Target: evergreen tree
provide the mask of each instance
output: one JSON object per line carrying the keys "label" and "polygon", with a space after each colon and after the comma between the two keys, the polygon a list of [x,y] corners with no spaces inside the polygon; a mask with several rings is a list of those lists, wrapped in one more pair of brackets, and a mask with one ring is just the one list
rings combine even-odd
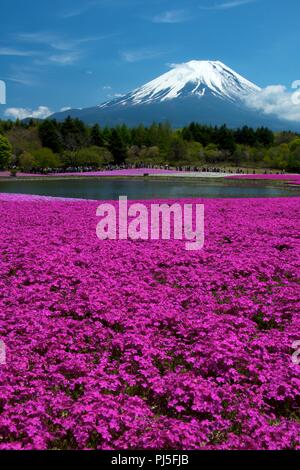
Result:
{"label": "evergreen tree", "polygon": [[104,146],[108,146],[109,144],[111,133],[111,129],[108,127],[106,125],[102,131],[102,134],[104,142]]}
{"label": "evergreen tree", "polygon": [[39,136],[41,140],[43,147],[46,147],[52,150],[53,152],[58,153],[62,150],[63,144],[62,137],[60,132],[56,121],[52,120],[45,120],[39,127]]}
{"label": "evergreen tree", "polygon": [[114,159],[114,163],[118,165],[124,163],[127,155],[127,149],[125,144],[122,138],[121,133],[116,130],[118,129],[113,129],[110,136],[109,143],[109,149],[112,154]]}
{"label": "evergreen tree", "polygon": [[261,127],[256,130],[256,144],[266,147],[270,147],[274,142],[274,134],[270,129],[263,127]]}
{"label": "evergreen tree", "polygon": [[0,135],[0,169],[6,169],[9,165],[9,163],[12,157],[12,148],[6,137],[2,135]]}
{"label": "evergreen tree", "polygon": [[140,125],[132,130],[132,144],[138,146],[138,147],[142,147],[145,144],[147,136],[147,132],[144,126],[142,125]]}
{"label": "evergreen tree", "polygon": [[90,143],[92,146],[96,146],[101,147],[104,145],[104,141],[103,137],[99,124],[96,124],[92,127],[91,132],[90,139]]}
{"label": "evergreen tree", "polygon": [[153,123],[148,130],[148,142],[149,146],[157,146],[159,143],[159,128],[157,124],[155,123]]}
{"label": "evergreen tree", "polygon": [[174,163],[186,160],[187,158],[187,148],[185,143],[181,138],[176,136],[173,139],[170,146],[169,157],[170,162]]}
{"label": "evergreen tree", "polygon": [[79,149],[83,147],[87,144],[87,129],[84,123],[78,119],[73,119],[69,116],[63,123],[61,127],[61,133],[63,138],[64,146],[66,149],[74,151]]}
{"label": "evergreen tree", "polygon": [[220,150],[224,150],[229,152],[230,154],[234,153],[236,149],[236,145],[234,137],[234,132],[229,129],[228,129],[226,125],[224,125],[219,128],[215,128],[215,136],[214,143],[217,144]]}
{"label": "evergreen tree", "polygon": [[131,137],[131,133],[128,127],[124,123],[123,125],[118,127],[117,130],[117,131],[121,137],[121,138],[123,142],[126,146],[129,146],[131,143],[132,138]]}
{"label": "evergreen tree", "polygon": [[238,129],[235,133],[235,139],[237,144],[247,145],[251,146],[255,146],[257,141],[255,131],[247,126],[242,127],[244,128]]}

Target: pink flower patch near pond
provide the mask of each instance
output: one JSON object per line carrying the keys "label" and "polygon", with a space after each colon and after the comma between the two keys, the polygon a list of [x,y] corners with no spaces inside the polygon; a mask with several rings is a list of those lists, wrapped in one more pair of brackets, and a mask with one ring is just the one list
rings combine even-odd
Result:
{"label": "pink flower patch near pond", "polygon": [[299,236],[300,198],[223,200],[204,200],[207,221],[205,249],[197,252],[186,252],[182,241],[99,241],[96,236],[96,202],[33,199],[21,197],[11,200],[0,197],[0,339],[6,345],[6,364],[0,364],[0,449],[300,449],[300,366],[292,362],[293,343],[300,339],[299,293],[300,241]]}
{"label": "pink flower patch near pond", "polygon": [[252,174],[250,175],[238,175],[228,176],[225,178],[232,179],[247,179],[266,180],[275,180],[286,181],[287,183],[294,184],[300,184],[300,174]]}
{"label": "pink flower patch near pond", "polygon": [[[44,175],[41,174],[25,173],[18,172],[17,175],[18,176],[26,177],[39,176],[39,177]],[[0,178],[12,178],[11,173],[10,171],[0,171]]]}
{"label": "pink flower patch near pond", "polygon": [[[173,170],[157,169],[149,169],[141,168],[139,169],[133,169],[115,170],[111,170],[99,171],[83,173],[79,173],[80,174],[84,175],[85,176],[91,175],[89,176],[142,176],[146,174],[152,175],[159,174],[169,174],[178,173],[178,172]],[[78,172],[73,174],[78,175]]]}
{"label": "pink flower patch near pond", "polygon": [[[179,173],[174,170],[156,169],[138,168],[140,169],[108,170],[99,171],[79,172],[55,173],[44,174],[46,175],[39,174],[27,173],[18,173],[18,177],[37,177],[46,176],[50,177],[73,176],[89,176],[93,177],[108,176],[142,176],[146,174],[152,175],[159,174],[173,174]],[[10,172],[6,171],[0,172],[0,177],[10,177]]]}
{"label": "pink flower patch near pond", "polygon": [[44,202],[48,201],[53,202],[64,201],[68,202],[72,201],[74,202],[78,201],[82,202],[85,200],[81,199],[73,198],[72,199],[68,198],[58,197],[49,196],[37,195],[26,194],[8,193],[0,193],[0,203],[3,202],[37,202],[37,201]]}

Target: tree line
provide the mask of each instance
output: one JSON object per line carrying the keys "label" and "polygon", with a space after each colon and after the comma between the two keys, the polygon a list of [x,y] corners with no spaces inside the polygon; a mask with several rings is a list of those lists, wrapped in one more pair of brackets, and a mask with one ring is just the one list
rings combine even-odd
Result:
{"label": "tree line", "polygon": [[101,127],[97,124],[91,127],[84,124],[81,120],[69,117],[62,122],[48,119],[41,122],[32,119],[24,122],[0,121],[0,168],[18,168],[25,171],[43,171],[50,169],[88,168],[93,169],[104,168],[110,165],[121,166],[125,164],[138,166],[161,165],[200,167],[206,165],[251,166],[296,172],[300,171],[300,134],[289,132],[275,133],[268,128],[262,127],[255,129],[245,126],[238,129],[231,129],[226,126],[210,126],[193,123],[181,129],[172,129],[168,123],[154,123],[148,127],[142,125],[132,128],[122,125],[113,128]]}

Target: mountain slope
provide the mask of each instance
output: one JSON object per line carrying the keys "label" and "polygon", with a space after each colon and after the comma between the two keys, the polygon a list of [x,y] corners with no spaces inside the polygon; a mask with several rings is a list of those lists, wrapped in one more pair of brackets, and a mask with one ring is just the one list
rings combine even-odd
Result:
{"label": "mountain slope", "polygon": [[245,104],[245,96],[259,92],[260,88],[219,61],[192,61],[177,65],[168,72],[125,95],[95,107],[78,110],[70,110],[51,116],[58,120],[63,120],[69,115],[80,118],[88,124],[98,123],[103,126],[107,125],[112,126],[125,123],[130,126],[136,126],[140,124],[149,125],[154,121],[159,122],[168,121],[175,127],[181,127],[193,121],[213,125],[220,125],[225,123],[231,127],[236,127],[246,125],[254,127],[267,126],[275,130],[286,129],[299,130],[299,125],[280,120],[274,116],[269,116],[247,108]]}
{"label": "mountain slope", "polygon": [[191,96],[197,97],[201,98],[210,94],[219,98],[234,102],[240,101],[242,96],[257,92],[261,89],[239,75],[222,63],[218,61],[191,61],[189,62],[175,66],[173,69],[152,81],[128,94],[111,102],[104,103],[100,108],[107,108],[111,106],[151,104],[159,102]]}

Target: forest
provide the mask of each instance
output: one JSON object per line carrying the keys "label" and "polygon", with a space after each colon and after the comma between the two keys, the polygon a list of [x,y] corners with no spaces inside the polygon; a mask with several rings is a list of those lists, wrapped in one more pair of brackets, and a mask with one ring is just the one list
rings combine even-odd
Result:
{"label": "forest", "polygon": [[288,131],[275,133],[269,129],[263,127],[255,129],[245,126],[238,129],[230,129],[225,125],[217,127],[193,123],[181,129],[174,129],[167,123],[153,123],[150,127],[139,126],[132,129],[123,124],[114,128],[101,127],[97,124],[91,127],[85,125],[82,121],[69,117],[62,122],[49,119],[41,121],[31,119],[24,121],[0,121],[0,169],[20,170],[26,172],[41,172],[95,169],[126,166],[167,166],[181,168],[221,167],[270,169],[288,172],[300,172],[300,134]]}

